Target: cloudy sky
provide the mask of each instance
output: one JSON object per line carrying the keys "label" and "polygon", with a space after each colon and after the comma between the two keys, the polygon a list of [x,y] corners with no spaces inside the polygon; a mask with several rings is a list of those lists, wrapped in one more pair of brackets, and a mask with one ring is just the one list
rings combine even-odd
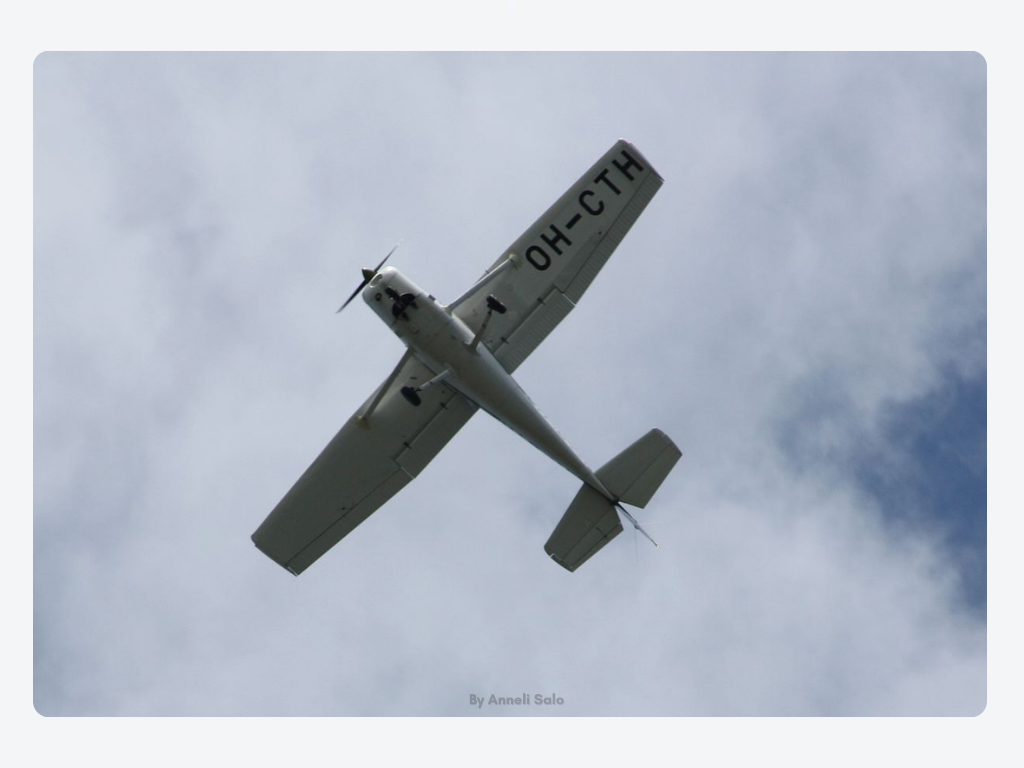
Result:
{"label": "cloudy sky", "polygon": [[[978,55],[118,55],[44,53],[34,66],[34,705],[42,715],[977,715],[986,705],[986,62]],[[583,460],[598,466],[653,426],[667,431],[685,455],[640,519],[662,547],[625,533],[573,575],[552,564],[541,548],[578,488],[576,479],[482,412],[420,477],[298,579],[255,550],[249,535],[403,352],[400,342],[360,303],[333,315],[360,276],[401,238],[393,263],[444,302],[457,296],[620,136],[637,144],[666,182],[575,310],[515,375]],[[558,695],[563,705],[471,707],[470,696]]]}

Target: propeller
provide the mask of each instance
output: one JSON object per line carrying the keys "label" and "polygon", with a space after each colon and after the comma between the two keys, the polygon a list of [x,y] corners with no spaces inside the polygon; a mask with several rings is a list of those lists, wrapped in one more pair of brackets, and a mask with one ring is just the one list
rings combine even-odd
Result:
{"label": "propeller", "polygon": [[363,279],[361,283],[344,303],[339,308],[336,313],[340,313],[363,289],[373,278],[379,271],[397,248],[399,244],[396,244],[376,267],[372,270],[365,267],[362,270]]}
{"label": "propeller", "polygon": [[637,521],[619,502],[615,504],[619,511],[623,513],[632,524],[635,531],[639,531],[643,535],[656,547],[659,547],[656,541],[641,527]]}

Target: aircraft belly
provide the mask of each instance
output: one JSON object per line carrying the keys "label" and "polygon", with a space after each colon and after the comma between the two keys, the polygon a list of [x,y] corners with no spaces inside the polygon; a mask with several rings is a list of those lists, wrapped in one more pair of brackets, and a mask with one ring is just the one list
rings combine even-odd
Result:
{"label": "aircraft belly", "polygon": [[[607,493],[594,474],[543,416],[518,384],[488,349],[483,344],[470,348],[475,334],[459,318],[448,314],[438,305],[425,303],[409,314],[410,320],[417,325],[412,333],[401,333],[403,340],[436,375],[448,369],[452,372],[444,381],[464,395],[576,476],[602,492]],[[396,323],[396,330],[406,330],[411,323],[400,321]]]}
{"label": "aircraft belly", "polygon": [[452,374],[448,381],[471,400],[586,483],[596,480],[592,472],[543,416],[518,384],[485,347],[481,346],[472,352],[464,342],[472,339],[457,339],[449,334],[439,334],[431,345],[432,349],[424,351],[441,365],[452,369]]}

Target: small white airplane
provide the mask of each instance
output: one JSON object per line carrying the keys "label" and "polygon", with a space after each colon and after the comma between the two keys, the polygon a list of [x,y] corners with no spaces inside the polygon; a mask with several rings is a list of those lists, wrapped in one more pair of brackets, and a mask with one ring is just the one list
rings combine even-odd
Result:
{"label": "small white airplane", "polygon": [[256,547],[297,576],[417,476],[480,407],[583,481],[581,488],[544,547],[558,564],[573,572],[623,530],[617,511],[650,540],[623,504],[644,508],[679,459],[682,453],[664,433],[654,428],[598,470],[591,470],[552,427],[513,378],[513,372],[571,310],[664,181],[632,143],[620,140],[518,239],[465,294],[446,307],[424,291],[384,260],[374,269],[363,268],[363,281],[339,312],[361,291],[364,300],[408,347],[395,369],[349,420],[252,535]]}

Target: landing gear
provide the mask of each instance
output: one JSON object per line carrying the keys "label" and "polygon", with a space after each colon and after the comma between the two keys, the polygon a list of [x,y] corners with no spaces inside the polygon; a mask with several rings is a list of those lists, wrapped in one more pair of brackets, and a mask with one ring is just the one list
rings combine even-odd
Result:
{"label": "landing gear", "polygon": [[403,397],[414,406],[418,406],[422,403],[419,393],[431,387],[444,381],[452,372],[449,367],[423,384],[415,387],[411,386],[402,387],[400,391]]}
{"label": "landing gear", "polygon": [[507,312],[506,306],[492,294],[489,294],[486,299],[486,305],[488,310],[480,327],[471,342],[465,343],[466,348],[476,354],[476,350],[491,319],[493,313],[504,314]]}
{"label": "landing gear", "polygon": [[388,286],[385,290],[387,296],[393,300],[392,313],[397,320],[399,318],[409,320],[405,310],[410,306],[414,308],[418,308],[415,302],[415,295],[411,293],[400,294]]}

